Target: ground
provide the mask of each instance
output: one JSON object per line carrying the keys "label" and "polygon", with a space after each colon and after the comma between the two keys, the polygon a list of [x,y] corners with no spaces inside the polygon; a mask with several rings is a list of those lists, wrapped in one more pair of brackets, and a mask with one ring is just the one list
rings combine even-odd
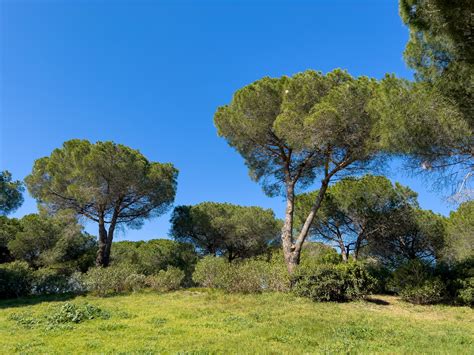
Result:
{"label": "ground", "polygon": [[[32,298],[0,302],[0,353],[148,353],[169,352],[218,353],[299,353],[342,352],[427,353],[474,354],[474,310],[467,307],[433,306],[414,306],[388,296],[374,296],[371,300],[346,303],[316,303],[287,294],[272,293],[257,295],[230,295],[215,291],[196,289],[164,294],[148,292],[102,298],[92,296]],[[41,319],[66,302],[82,305],[88,303],[110,313],[109,319],[95,319],[61,327],[48,327],[46,323],[31,324],[21,319]]]}

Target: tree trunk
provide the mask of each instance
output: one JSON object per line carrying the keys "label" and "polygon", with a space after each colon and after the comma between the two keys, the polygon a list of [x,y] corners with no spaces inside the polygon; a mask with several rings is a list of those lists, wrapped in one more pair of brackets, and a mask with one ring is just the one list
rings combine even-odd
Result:
{"label": "tree trunk", "polygon": [[294,246],[293,245],[293,229],[294,207],[294,183],[288,182],[287,184],[286,199],[286,203],[285,218],[281,236],[282,243],[282,247],[285,261],[289,273],[291,274],[294,270],[299,261],[299,259],[297,263],[293,255]]}
{"label": "tree trunk", "polygon": [[348,260],[348,252],[344,244],[342,243],[341,242],[339,246],[341,250],[341,254],[343,262],[347,262]]}
{"label": "tree trunk", "polygon": [[105,227],[105,222],[103,217],[99,217],[99,233],[98,248],[96,260],[96,266],[101,267],[107,266],[108,265],[104,265],[104,259],[106,250],[107,240],[107,231]]}

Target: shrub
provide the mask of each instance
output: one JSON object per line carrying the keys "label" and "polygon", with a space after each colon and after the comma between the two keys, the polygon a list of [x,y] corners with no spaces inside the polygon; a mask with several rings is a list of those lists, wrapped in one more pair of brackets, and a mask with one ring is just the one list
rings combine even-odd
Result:
{"label": "shrub", "polygon": [[171,291],[179,289],[184,278],[186,274],[181,269],[174,267],[170,267],[166,270],[161,270],[155,275],[147,277],[147,284],[152,288],[157,291],[162,292]]}
{"label": "shrub", "polygon": [[27,296],[31,293],[32,285],[34,278],[33,271],[25,261],[16,261],[15,262],[3,264],[0,265],[0,298],[6,298]]}
{"label": "shrub", "polygon": [[136,292],[142,289],[146,286],[146,276],[142,274],[139,274],[133,273],[129,275],[128,275],[124,281],[124,288],[127,290],[131,291]]}
{"label": "shrub", "polygon": [[399,294],[403,290],[407,288],[414,288],[422,286],[426,281],[432,279],[434,276],[434,272],[433,268],[429,265],[419,260],[411,260],[402,265],[395,270],[392,275],[388,283],[388,289],[393,292]]}
{"label": "shrub", "polygon": [[362,263],[350,262],[352,263],[330,264],[317,264],[303,265],[298,268],[292,276],[293,291],[296,295],[310,298],[315,301],[342,301],[362,298],[371,293],[376,287],[377,281],[368,271],[366,266]]}
{"label": "shrub", "polygon": [[118,293],[126,291],[131,291],[137,288],[137,280],[140,278],[132,267],[124,265],[122,266],[117,266],[104,268],[100,267],[91,268],[83,277],[83,282],[85,289],[94,293],[100,296],[106,295],[110,293]]}
{"label": "shrub", "polygon": [[56,308],[49,313],[46,317],[49,324],[74,323],[79,323],[85,320],[90,320],[99,318],[104,319],[108,319],[110,316],[109,312],[103,310],[93,305],[87,303],[80,306],[73,303],[66,302],[62,305]]}
{"label": "shrub", "polygon": [[411,303],[418,304],[430,304],[437,303],[443,300],[445,292],[445,286],[441,281],[437,279],[427,280],[423,284],[416,286],[408,286],[402,289],[399,293],[402,299]]}
{"label": "shrub", "polygon": [[39,295],[48,294],[57,294],[70,292],[74,291],[70,284],[68,276],[61,273],[55,270],[48,268],[43,268],[35,271],[34,274],[34,279],[32,289],[32,293]]}
{"label": "shrub", "polygon": [[470,278],[463,280],[461,280],[457,283],[460,285],[457,291],[457,302],[461,304],[472,306],[474,306],[474,277],[470,277]]}
{"label": "shrub", "polygon": [[209,256],[200,260],[196,266],[193,276],[193,280],[201,286],[206,287],[222,289],[228,292],[237,293],[257,293],[265,291],[287,291],[289,287],[289,277],[285,266],[283,262],[274,258],[269,262],[258,258],[254,259],[248,259],[236,262],[229,263],[223,258]]}
{"label": "shrub", "polygon": [[214,257],[210,256],[206,256],[199,261],[196,266],[192,277],[194,282],[199,285],[203,287],[214,288],[225,288],[226,283],[225,279],[231,264],[227,262],[224,258]]}

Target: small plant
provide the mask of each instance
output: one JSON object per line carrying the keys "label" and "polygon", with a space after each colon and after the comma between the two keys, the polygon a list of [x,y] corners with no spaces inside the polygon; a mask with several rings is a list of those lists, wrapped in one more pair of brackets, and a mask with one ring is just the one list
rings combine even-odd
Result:
{"label": "small plant", "polygon": [[12,314],[9,319],[14,321],[19,325],[25,328],[30,328],[42,326],[47,330],[60,329],[69,330],[67,329],[72,329],[72,325],[80,323],[84,321],[95,319],[110,319],[110,313],[96,306],[87,303],[82,305],[67,302],[59,306],[53,307],[48,313],[48,314],[36,317],[24,313]]}
{"label": "small plant", "polygon": [[157,291],[162,292],[171,291],[179,289],[184,278],[186,274],[181,269],[174,267],[170,267],[166,270],[160,270],[158,274],[151,276],[147,277],[147,284],[152,288]]}

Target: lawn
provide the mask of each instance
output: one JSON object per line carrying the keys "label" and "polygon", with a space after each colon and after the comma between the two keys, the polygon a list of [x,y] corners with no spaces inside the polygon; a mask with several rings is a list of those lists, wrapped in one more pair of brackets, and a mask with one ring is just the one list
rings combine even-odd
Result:
{"label": "lawn", "polygon": [[[474,354],[474,310],[465,307],[431,306],[415,306],[399,301],[396,297],[376,296],[372,300],[348,303],[316,303],[286,294],[271,293],[258,295],[230,295],[214,291],[196,289],[164,294],[147,292],[103,298],[90,296],[38,298],[31,298],[0,302],[0,353],[152,353],[156,352],[241,353],[305,353],[334,352],[447,353]],[[110,318],[88,320],[63,327],[49,327],[43,322],[22,324],[18,319],[41,319],[66,302],[82,305],[86,302],[109,312]]]}

